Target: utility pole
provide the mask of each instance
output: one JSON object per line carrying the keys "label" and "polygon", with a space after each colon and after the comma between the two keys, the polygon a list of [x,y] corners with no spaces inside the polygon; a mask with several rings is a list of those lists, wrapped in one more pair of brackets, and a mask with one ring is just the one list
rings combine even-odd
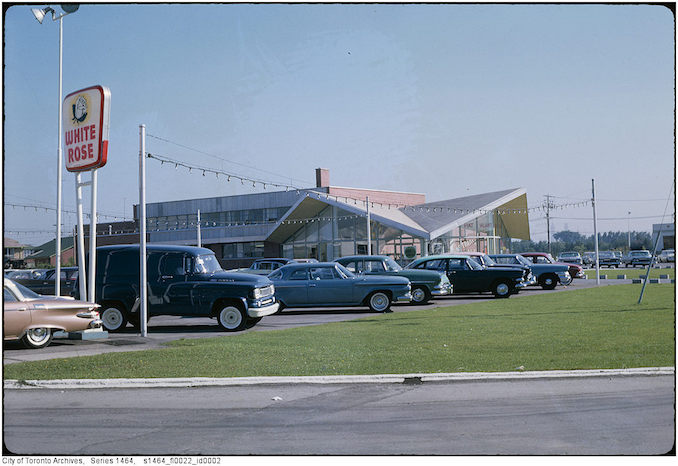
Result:
{"label": "utility pole", "polygon": [[546,196],[545,194],[546,200],[546,209],[547,231],[547,235],[548,253],[551,254],[551,246],[550,225],[550,210],[552,206],[550,198],[552,196],[548,194]]}
{"label": "utility pole", "polygon": [[599,250],[597,230],[597,223],[595,203],[595,182],[592,178],[592,200],[594,231],[595,260],[596,274],[596,285],[600,285],[600,280],[599,257]]}
{"label": "utility pole", "polygon": [[628,234],[628,249],[630,252],[631,248],[631,244],[630,225],[630,219],[631,211],[629,211],[628,214],[627,228]]}

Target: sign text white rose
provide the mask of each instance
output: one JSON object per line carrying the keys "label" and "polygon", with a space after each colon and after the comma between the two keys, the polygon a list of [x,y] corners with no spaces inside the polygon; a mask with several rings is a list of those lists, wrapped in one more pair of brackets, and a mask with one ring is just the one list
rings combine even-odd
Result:
{"label": "sign text white rose", "polygon": [[83,171],[101,167],[105,165],[107,160],[110,111],[110,91],[107,87],[97,85],[74,92],[65,97],[63,103],[64,153],[67,171]]}

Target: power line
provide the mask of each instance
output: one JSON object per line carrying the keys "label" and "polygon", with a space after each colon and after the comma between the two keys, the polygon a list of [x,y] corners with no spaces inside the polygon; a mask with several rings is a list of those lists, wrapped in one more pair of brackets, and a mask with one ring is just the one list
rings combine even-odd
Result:
{"label": "power line", "polygon": [[147,133],[147,136],[163,142],[175,145],[179,147],[199,153],[222,161],[258,171],[272,175],[282,178],[290,179],[290,181],[300,181],[303,183],[309,183],[306,181],[284,176],[277,173],[272,172],[255,167],[254,167],[227,159],[220,156],[209,153],[202,150],[198,149],[182,144],[157,136]]}
{"label": "power line", "polygon": [[[609,218],[598,218],[598,220],[616,220],[639,219],[645,219],[660,218],[664,217],[661,215],[657,215],[655,216],[651,216],[631,217]],[[551,217],[552,219],[567,220],[587,220],[589,221],[593,219],[589,218],[583,217],[585,218],[562,217]]]}
{"label": "power line", "polygon": [[[655,199],[596,199],[599,203],[600,201],[607,202],[648,202],[665,201],[667,198],[659,198]],[[572,200],[576,200],[583,201],[588,199],[555,196],[551,195],[551,197],[559,199]]]}

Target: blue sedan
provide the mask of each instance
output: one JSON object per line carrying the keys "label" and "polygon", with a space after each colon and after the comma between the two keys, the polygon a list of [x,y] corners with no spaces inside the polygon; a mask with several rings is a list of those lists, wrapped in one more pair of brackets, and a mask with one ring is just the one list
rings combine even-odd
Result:
{"label": "blue sedan", "polygon": [[285,265],[272,273],[267,277],[275,284],[276,297],[280,305],[280,310],[284,307],[326,307],[349,306],[368,306],[373,312],[389,312],[391,303],[403,301],[410,302],[412,298],[410,281],[406,278],[394,276],[356,276],[339,263],[302,263]]}

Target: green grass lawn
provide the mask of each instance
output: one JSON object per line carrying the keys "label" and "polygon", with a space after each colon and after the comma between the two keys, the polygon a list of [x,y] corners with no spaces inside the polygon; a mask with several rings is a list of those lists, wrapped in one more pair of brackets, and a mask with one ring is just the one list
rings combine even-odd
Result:
{"label": "green grass lawn", "polygon": [[636,285],[618,285],[488,301],[450,307],[372,316],[346,322],[265,332],[249,332],[241,335],[206,339],[179,340],[162,349],[4,365],[4,379],[108,378],[149,377],[216,377],[460,372],[477,371],[511,371],[521,366],[528,370],[615,368],[674,366],[675,320],[674,285],[655,284],[647,288],[641,305],[637,304],[640,288]]}
{"label": "green grass lawn", "polygon": [[[616,279],[618,275],[626,275],[627,280],[637,278],[647,273],[647,268],[609,268],[605,267],[600,269],[600,274],[605,275],[609,278]],[[650,278],[660,278],[660,275],[668,275],[670,279],[675,279],[675,268],[667,268],[657,269],[653,268],[650,272]],[[589,279],[595,279],[596,275],[595,269],[585,269],[585,273]]]}

